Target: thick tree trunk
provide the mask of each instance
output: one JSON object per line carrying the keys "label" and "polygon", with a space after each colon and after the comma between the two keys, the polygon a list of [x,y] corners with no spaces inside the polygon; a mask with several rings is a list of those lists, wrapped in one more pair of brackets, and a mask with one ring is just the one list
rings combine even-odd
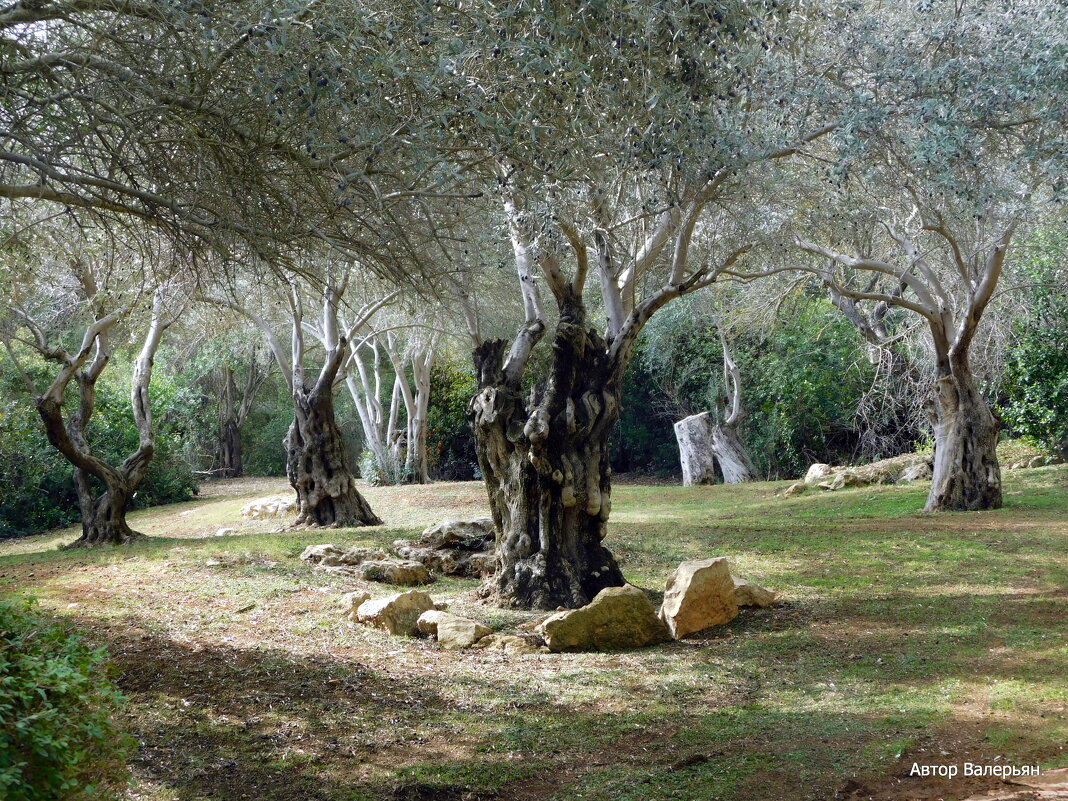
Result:
{"label": "thick tree trunk", "polygon": [[712,438],[711,447],[723,475],[724,483],[730,484],[750,482],[756,480],[756,470],[740,437],[736,425],[720,423],[713,426],[711,433]]}
{"label": "thick tree trunk", "polygon": [[502,368],[506,343],[494,340],[481,346],[473,353],[480,386],[470,410],[479,462],[486,483],[492,513],[498,530],[496,586],[497,600],[501,605],[530,609],[574,608],[588,603],[603,587],[624,585],[624,578],[612,554],[603,546],[610,509],[610,474],[608,440],[619,414],[619,388],[610,366],[605,344],[596,332],[585,329],[582,310],[564,306],[554,342],[552,371],[548,384],[526,402],[519,387],[505,380]]}
{"label": "thick tree trunk", "polygon": [[82,516],[82,536],[66,547],[72,548],[124,544],[144,535],[131,529],[126,520],[126,510],[133,491],[131,487],[114,484],[101,494],[94,496],[86,471],[75,470],[75,484],[78,492]]}
{"label": "thick tree trunk", "polygon": [[309,392],[298,388],[295,394],[295,416],[285,440],[288,477],[298,496],[298,517],[293,525],[338,526],[380,525],[382,521],[373,513],[369,504],[359,492],[348,466],[345,443],[335,417],[332,390],[329,386],[325,392]]}
{"label": "thick tree trunk", "polygon": [[709,412],[702,412],[685,418],[675,423],[674,428],[679,449],[684,486],[692,486],[716,483],[715,462],[712,439],[712,425]]}
{"label": "thick tree trunk", "polygon": [[937,382],[931,408],[935,434],[935,448],[932,484],[925,511],[957,511],[998,509],[1002,504],[1000,469],[996,454],[998,424],[988,404],[976,386],[966,362],[956,361],[948,370],[943,368]]}

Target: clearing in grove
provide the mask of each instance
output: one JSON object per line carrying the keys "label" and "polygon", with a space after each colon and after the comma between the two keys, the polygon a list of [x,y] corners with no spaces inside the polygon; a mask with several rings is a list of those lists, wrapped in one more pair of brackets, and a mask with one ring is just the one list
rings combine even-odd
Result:
{"label": "clearing in grove", "polygon": [[[131,524],[151,537],[119,549],[59,551],[55,547],[78,536],[75,529],[0,544],[0,593],[35,595],[50,613],[71,621],[109,649],[128,702],[119,721],[137,740],[130,799],[237,801],[363,801],[367,799],[567,799],[604,800],[708,799],[963,798],[999,784],[997,778],[909,778],[911,764],[1068,764],[1068,466],[1006,472],[1006,507],[987,513],[923,514],[924,486],[882,486],[782,498],[783,482],[694,488],[618,485],[608,542],[630,583],[658,591],[680,560],[727,555],[735,573],[781,593],[774,609],[746,609],[734,622],[665,646],[624,653],[532,655],[440,651],[432,641],[395,637],[342,620],[337,601],[360,581],[313,571],[297,557],[309,543],[387,546],[441,520],[485,515],[485,494],[479,482],[366,489],[367,497],[386,525],[361,529],[278,531],[279,521],[242,521],[238,509],[251,498],[289,490],[283,480],[239,480],[208,485],[197,500],[131,514]],[[479,605],[475,581],[443,579],[428,587],[435,599],[499,629],[512,629],[535,615]],[[378,598],[396,589],[367,585]]]}

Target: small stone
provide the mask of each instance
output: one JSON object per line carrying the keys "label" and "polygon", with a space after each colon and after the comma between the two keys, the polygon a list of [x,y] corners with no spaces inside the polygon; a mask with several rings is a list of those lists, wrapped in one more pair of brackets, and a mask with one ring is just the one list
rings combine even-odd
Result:
{"label": "small stone", "polygon": [[225,536],[233,535],[235,533],[235,529],[231,528],[221,528],[216,531],[214,536],[220,537]]}
{"label": "small stone", "polygon": [[668,580],[660,615],[674,638],[680,639],[688,634],[728,622],[738,615],[738,607],[735,597],[735,586],[726,557],[717,557],[712,559],[688,561],[681,563]]}
{"label": "small stone", "polygon": [[364,601],[356,610],[356,617],[360,623],[379,628],[396,635],[414,635],[418,633],[417,622],[422,613],[434,608],[434,604],[429,594],[419,590],[410,590],[384,599]]}
{"label": "small stone", "polygon": [[591,603],[578,609],[559,612],[547,618],[539,629],[551,651],[597,651],[630,649],[643,647],[666,641],[670,635],[664,624],[657,616],[651,602],[643,591],[631,585],[602,589]]}
{"label": "small stone", "polygon": [[735,587],[734,592],[735,600],[738,606],[754,606],[765,608],[772,606],[777,595],[773,592],[739,577],[732,577]]}
{"label": "small stone", "polygon": [[512,634],[490,634],[476,641],[471,647],[480,650],[502,652],[513,655],[525,655],[545,653],[550,653],[550,649],[544,645],[544,640],[534,635],[525,636]]}
{"label": "small stone", "polygon": [[387,560],[365,562],[360,569],[360,576],[366,580],[405,586],[425,585],[432,582],[433,578],[425,566],[417,562],[411,561]]}
{"label": "small stone", "polygon": [[210,559],[205,562],[205,566],[211,567],[223,565],[221,561],[213,559]]}
{"label": "small stone", "polygon": [[460,650],[469,647],[485,636],[492,634],[492,629],[476,621],[450,614],[446,612],[440,612],[436,624],[436,634],[439,645],[446,650]]}

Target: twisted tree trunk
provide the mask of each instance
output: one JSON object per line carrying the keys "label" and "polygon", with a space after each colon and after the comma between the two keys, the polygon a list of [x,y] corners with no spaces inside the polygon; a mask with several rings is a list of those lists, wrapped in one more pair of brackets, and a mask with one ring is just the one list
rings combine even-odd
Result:
{"label": "twisted tree trunk", "polygon": [[966,360],[960,357],[944,361],[940,369],[930,407],[935,436],[933,478],[925,511],[957,511],[998,509],[1003,503],[1000,470],[996,452],[998,437],[998,423],[989,405],[976,386]]}
{"label": "twisted tree trunk", "polygon": [[585,312],[577,302],[561,303],[562,315],[554,337],[552,371],[547,383],[526,400],[517,380],[506,378],[502,368],[507,343],[496,339],[477,347],[473,356],[480,387],[469,408],[478,457],[488,491],[492,514],[498,530],[496,588],[498,603],[516,608],[547,609],[584,606],[604,587],[623,585],[624,579],[613,555],[602,544],[611,507],[611,492],[608,439],[620,411],[620,388],[604,341],[596,332],[585,328]]}
{"label": "twisted tree trunk", "polygon": [[359,491],[349,468],[344,439],[336,421],[333,398],[333,380],[341,361],[345,356],[343,343],[331,357],[315,385],[310,390],[301,383],[294,385],[294,420],[284,440],[287,456],[287,475],[297,494],[298,515],[294,526],[355,526],[378,525],[382,522]]}

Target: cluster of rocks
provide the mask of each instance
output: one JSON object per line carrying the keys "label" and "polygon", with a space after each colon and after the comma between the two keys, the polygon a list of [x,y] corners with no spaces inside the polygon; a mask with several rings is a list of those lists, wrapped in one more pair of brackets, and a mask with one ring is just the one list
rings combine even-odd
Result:
{"label": "cluster of rocks", "polygon": [[1007,464],[1005,469],[1013,470],[1018,469],[1034,468],[1060,464],[1065,461],[1061,458],[1039,454],[1020,459],[1015,460]]}
{"label": "cluster of rocks", "polygon": [[368,592],[352,592],[342,597],[343,613],[349,620],[380,629],[394,635],[423,636],[435,638],[440,647],[446,650],[460,650],[470,648],[505,652],[515,655],[549,653],[544,641],[539,635],[494,633],[492,629],[477,621],[447,612],[447,604],[435,602],[426,591],[411,590],[373,601]]}
{"label": "cluster of rocks", "polygon": [[495,558],[494,551],[496,532],[493,519],[486,517],[468,521],[447,521],[425,529],[419,541],[398,540],[393,543],[393,551],[402,558],[418,562],[434,573],[447,576],[481,578],[492,574],[495,570]]}
{"label": "cluster of rocks", "polygon": [[631,585],[603,589],[588,605],[578,609],[558,612],[542,622],[538,628],[551,651],[589,651],[616,650],[643,647],[673,639],[680,639],[692,633],[729,622],[737,616],[741,606],[771,607],[776,597],[773,592],[731,575],[726,557],[717,558],[682,562],[668,579],[662,604],[657,611],[645,592]]}
{"label": "cluster of rocks", "polygon": [[589,604],[578,609],[560,611],[541,621],[525,625],[520,633],[498,633],[479,622],[446,612],[447,604],[435,603],[426,591],[412,590],[374,601],[368,592],[354,592],[343,596],[343,612],[348,619],[398,635],[434,637],[445,650],[482,649],[519,655],[536,653],[621,650],[645,647],[675,639],[734,620],[741,606],[771,607],[775,599],[775,593],[731,575],[726,557],[683,562],[668,580],[662,605],[657,611],[646,592],[631,585],[603,589]]}
{"label": "cluster of rocks", "polygon": [[931,457],[923,454],[907,454],[859,466],[833,466],[822,463],[816,463],[810,466],[803,479],[793,484],[783,494],[787,496],[798,495],[812,488],[830,491],[846,488],[882,484],[907,483],[931,479],[933,467]]}
{"label": "cluster of rocks", "polygon": [[252,500],[243,506],[240,512],[241,516],[251,519],[264,519],[284,517],[295,514],[297,506],[295,497],[272,496]]}
{"label": "cluster of rocks", "polygon": [[304,550],[300,558],[320,570],[348,575],[366,580],[404,586],[416,586],[431,583],[437,575],[480,578],[492,574],[495,568],[494,546],[495,530],[491,518],[482,518],[471,521],[449,521],[427,528],[419,541],[398,540],[394,542],[391,554],[382,549],[362,547],[344,548],[331,544],[311,545]]}

